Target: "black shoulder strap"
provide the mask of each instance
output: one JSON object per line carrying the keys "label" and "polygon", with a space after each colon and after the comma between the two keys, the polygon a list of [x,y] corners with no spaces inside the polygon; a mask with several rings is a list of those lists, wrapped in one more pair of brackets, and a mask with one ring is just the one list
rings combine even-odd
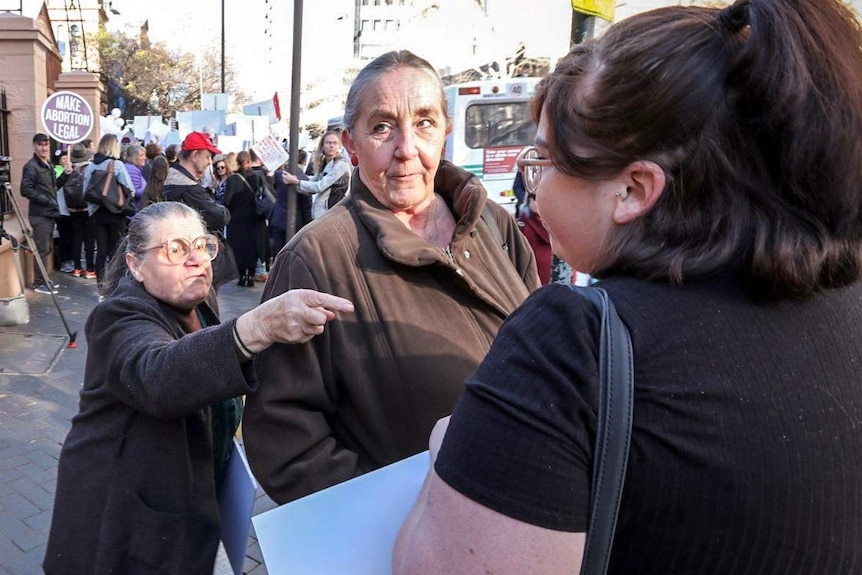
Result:
{"label": "black shoulder strap", "polygon": [[254,194],[256,194],[255,190],[254,190],[243,175],[237,172],[231,175],[233,175],[238,176],[244,183],[247,188]]}
{"label": "black shoulder strap", "polygon": [[598,423],[593,464],[591,515],[586,538],[581,575],[604,575],[607,571],[624,483],[631,436],[634,394],[633,359],[630,334],[620,319],[606,292],[600,288],[579,288],[571,286],[594,304],[601,312],[600,350],[599,359],[599,379],[600,385]]}

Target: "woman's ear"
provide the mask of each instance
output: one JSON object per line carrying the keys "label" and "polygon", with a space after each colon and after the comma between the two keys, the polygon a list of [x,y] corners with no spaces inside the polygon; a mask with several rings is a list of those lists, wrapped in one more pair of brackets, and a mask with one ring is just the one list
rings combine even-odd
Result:
{"label": "woman's ear", "polygon": [[639,161],[631,164],[624,169],[618,181],[620,188],[626,188],[616,193],[616,203],[613,213],[614,223],[621,224],[628,223],[648,212],[656,202],[663,192],[666,181],[666,176],[662,168],[652,161]]}
{"label": "woman's ear", "polygon": [[139,268],[140,262],[136,257],[136,256],[128,252],[125,256],[126,260],[126,264],[133,278],[138,282],[142,282],[142,275]]}
{"label": "woman's ear", "polygon": [[347,150],[349,154],[353,155],[354,152],[352,139],[350,135],[350,131],[346,128],[342,130],[341,135],[342,146]]}

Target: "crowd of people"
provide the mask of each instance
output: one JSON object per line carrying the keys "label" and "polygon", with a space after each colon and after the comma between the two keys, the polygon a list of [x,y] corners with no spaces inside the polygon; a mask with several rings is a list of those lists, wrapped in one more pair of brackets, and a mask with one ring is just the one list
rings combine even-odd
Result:
{"label": "crowd of people", "polygon": [[[58,271],[97,282],[101,288],[105,269],[134,214],[153,203],[167,200],[182,201],[201,211],[210,231],[225,239],[235,255],[239,285],[250,287],[265,280],[273,257],[285,244],[288,231],[286,222],[288,183],[298,178],[311,183],[312,188],[298,188],[296,230],[301,228],[326,211],[346,195],[351,171],[343,155],[339,136],[328,134],[322,137],[312,165],[306,166],[307,152],[300,150],[299,173],[295,177],[287,171],[287,164],[268,171],[252,149],[222,154],[207,133],[191,132],[178,147],[173,145],[164,150],[156,141],[143,145],[136,141],[121,144],[117,136],[106,133],[97,144],[88,139],[57,152],[52,163],[51,144],[47,135],[40,133],[33,138],[34,155],[23,170],[20,192],[30,203],[29,220],[37,250],[44,263],[53,252]],[[129,207],[118,214],[84,198],[93,173],[110,170],[117,183],[130,193]],[[261,186],[267,188],[276,199],[276,207],[268,218],[259,216],[255,209],[255,198]],[[43,278],[38,265],[34,263],[36,274],[31,288],[38,293],[58,293],[57,284]],[[316,203],[312,212],[312,197]]]}
{"label": "crowd of people", "polygon": [[[139,148],[121,150],[103,140],[94,156],[78,148],[56,183],[67,182],[72,171],[112,170],[137,193],[130,169],[144,178],[138,207],[117,243],[116,223],[90,207],[103,228],[95,243],[114,256],[94,266],[105,298],[87,320],[88,360],[80,406],[62,450],[45,572],[211,573],[221,550],[216,499],[231,437],[241,421],[248,461],[262,487],[278,504],[292,501],[430,448],[432,465],[415,506],[402,527],[393,555],[393,573],[573,573],[579,571],[591,516],[598,414],[601,315],[582,288],[549,283],[550,253],[598,279],[631,334],[635,372],[631,447],[608,573],[858,573],[862,562],[858,533],[862,530],[862,397],[857,340],[862,339],[862,198],[856,182],[862,179],[862,28],[840,0],[737,0],[728,7],[673,7],[640,14],[573,48],[538,87],[532,105],[537,138],[516,160],[525,201],[516,221],[489,197],[476,177],[441,158],[451,124],[441,78],[429,62],[405,50],[384,53],[360,70],[347,95],[343,131],[323,136],[309,175],[263,168],[253,153],[222,154],[206,134],[190,133],[172,162]],[[241,287],[272,259],[259,307],[221,325],[212,299],[219,253],[233,252]],[[278,244],[254,209],[260,187],[271,186],[281,207],[292,189],[309,200],[297,215],[298,234]],[[272,218],[269,225],[284,237],[287,220]]]}

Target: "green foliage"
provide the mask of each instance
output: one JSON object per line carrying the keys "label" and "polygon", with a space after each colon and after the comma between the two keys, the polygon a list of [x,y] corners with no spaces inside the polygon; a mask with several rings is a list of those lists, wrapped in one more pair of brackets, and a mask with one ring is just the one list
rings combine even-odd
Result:
{"label": "green foliage", "polygon": [[[117,33],[110,33],[103,29],[91,38],[99,53],[101,78],[107,89],[107,110],[118,107],[121,100],[125,101],[124,116],[156,114],[172,118],[176,112],[200,109],[201,93],[216,93],[221,91],[221,73],[220,54],[217,49],[202,47],[198,54],[172,50],[162,43],[151,43],[143,36],[139,38]],[[245,96],[237,91],[234,69],[226,62],[225,79],[225,91],[234,94],[234,101],[239,103],[245,100]],[[158,105],[153,109],[150,104],[154,94],[158,99]]]}

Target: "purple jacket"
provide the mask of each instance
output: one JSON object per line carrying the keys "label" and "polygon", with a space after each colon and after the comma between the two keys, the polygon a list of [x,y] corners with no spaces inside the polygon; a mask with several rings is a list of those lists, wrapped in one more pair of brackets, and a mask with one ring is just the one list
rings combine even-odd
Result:
{"label": "purple jacket", "polygon": [[146,181],[139,167],[135,164],[129,163],[124,163],[134,187],[134,196],[136,207],[139,205],[141,197],[146,185]]}

